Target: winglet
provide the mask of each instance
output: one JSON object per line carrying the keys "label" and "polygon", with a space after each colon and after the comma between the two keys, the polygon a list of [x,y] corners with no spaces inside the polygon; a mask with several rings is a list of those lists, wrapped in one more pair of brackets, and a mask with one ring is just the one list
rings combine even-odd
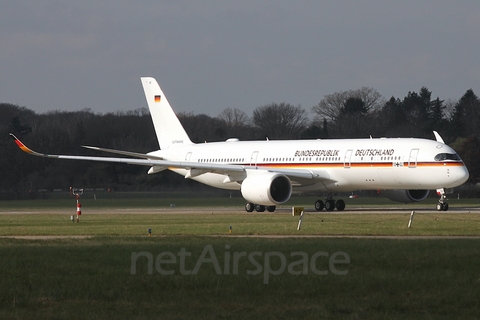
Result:
{"label": "winglet", "polygon": [[10,135],[15,141],[15,142],[20,149],[25,152],[32,155],[44,157],[48,157],[48,155],[42,154],[34,151],[29,148],[17,138],[14,134],[10,133]]}

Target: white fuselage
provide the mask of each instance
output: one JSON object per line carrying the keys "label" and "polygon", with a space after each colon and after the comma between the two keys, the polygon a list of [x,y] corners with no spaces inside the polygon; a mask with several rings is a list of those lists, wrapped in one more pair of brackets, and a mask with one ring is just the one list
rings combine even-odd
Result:
{"label": "white fuselage", "polygon": [[[150,153],[168,160],[218,164],[236,164],[245,166],[250,173],[259,169],[303,169],[311,172],[314,178],[296,185],[292,180],[293,190],[297,192],[322,191],[342,191],[388,189],[407,189],[428,190],[453,187],[463,184],[468,178],[468,171],[460,159],[434,159],[437,154],[456,155],[455,151],[443,143],[437,141],[412,138],[382,138],[378,139],[306,140],[284,141],[233,141],[183,145],[173,145],[166,149]],[[202,183],[218,188],[240,190],[240,183],[225,181],[225,175],[205,172],[191,178]],[[169,168],[174,171],[185,176],[189,171],[185,169]]]}

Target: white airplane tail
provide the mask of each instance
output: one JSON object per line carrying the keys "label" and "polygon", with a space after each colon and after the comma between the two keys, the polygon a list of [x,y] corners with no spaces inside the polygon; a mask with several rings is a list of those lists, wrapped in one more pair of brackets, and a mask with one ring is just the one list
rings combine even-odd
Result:
{"label": "white airplane tail", "polygon": [[161,149],[165,149],[174,144],[193,144],[177,117],[163,93],[160,87],[155,79],[150,77],[142,77],[141,80],[152,119],[159,144]]}

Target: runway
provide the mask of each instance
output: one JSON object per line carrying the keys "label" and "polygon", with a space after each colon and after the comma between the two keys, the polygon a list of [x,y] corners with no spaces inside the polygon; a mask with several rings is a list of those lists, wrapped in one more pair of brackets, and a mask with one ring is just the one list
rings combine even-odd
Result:
{"label": "runway", "polygon": [[[114,214],[112,215],[130,214],[217,214],[255,215],[292,214],[292,207],[279,207],[274,213],[266,212],[246,212],[243,208],[227,207],[213,207],[193,207],[133,208],[94,208],[82,207],[82,215]],[[317,211],[313,208],[305,208],[305,213],[312,215],[331,215],[354,214],[408,214],[412,212],[426,214],[439,214],[443,215],[456,214],[480,214],[480,207],[450,207],[448,211],[438,211],[433,208],[420,207],[416,208],[412,206],[406,207],[352,207],[342,211]],[[0,211],[1,214],[76,214],[75,207],[71,209],[40,209],[6,210]]]}

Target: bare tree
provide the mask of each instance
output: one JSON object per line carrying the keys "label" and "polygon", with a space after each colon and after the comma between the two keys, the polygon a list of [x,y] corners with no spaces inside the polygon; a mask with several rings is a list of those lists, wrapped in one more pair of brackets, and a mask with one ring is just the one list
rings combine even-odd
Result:
{"label": "bare tree", "polygon": [[337,92],[329,95],[325,95],[318,105],[314,106],[311,110],[316,114],[316,118],[320,120],[324,118],[331,121],[336,122],[342,114],[349,111],[345,109],[348,101],[353,101],[350,99],[355,99],[363,102],[362,110],[363,109],[365,113],[381,108],[385,101],[379,92],[372,88],[364,87],[360,89]]}
{"label": "bare tree", "polygon": [[216,117],[220,120],[228,127],[234,128],[241,127],[249,125],[250,121],[250,120],[246,113],[236,108],[232,109],[230,108],[226,108]]}
{"label": "bare tree", "polygon": [[308,119],[305,110],[299,106],[296,107],[284,102],[279,104],[274,103],[260,107],[254,110],[253,115],[253,124],[257,129],[260,136],[264,137],[268,137],[272,139],[292,139],[299,138],[302,132],[305,131],[308,125]]}
{"label": "bare tree", "polygon": [[253,131],[251,127],[251,122],[249,117],[244,111],[237,109],[226,108],[216,117],[221,123],[225,131],[226,135],[230,138],[238,138],[242,140],[248,140],[253,138]]}

